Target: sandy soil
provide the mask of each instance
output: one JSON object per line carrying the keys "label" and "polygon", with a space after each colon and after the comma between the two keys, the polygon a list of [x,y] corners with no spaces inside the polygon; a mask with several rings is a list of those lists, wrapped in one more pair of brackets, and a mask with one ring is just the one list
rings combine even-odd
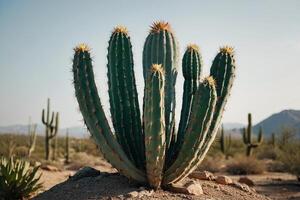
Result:
{"label": "sandy soil", "polygon": [[[262,175],[249,175],[248,177],[252,180],[253,180],[255,184],[255,188],[257,192],[265,195],[273,199],[278,200],[284,200],[288,199],[295,200],[300,200],[300,184],[299,180],[298,182],[296,176],[286,173],[280,173],[268,172]],[[234,180],[238,180],[240,176],[229,176]]]}
{"label": "sandy soil", "polygon": [[[109,164],[105,164],[93,168],[95,168],[101,171],[101,176],[95,177],[87,177],[74,182],[67,181],[70,176],[74,175],[75,171],[66,170],[54,172],[46,171],[42,171],[43,174],[41,180],[43,183],[45,193],[38,195],[35,199],[41,200],[58,199],[62,200],[67,199],[77,200],[92,199],[126,199],[129,193],[134,192],[140,192],[140,186],[130,182],[124,177],[118,174],[115,169],[111,168]],[[197,196],[199,197],[180,194],[176,194],[164,191],[151,192],[151,196],[136,197],[136,199],[249,199],[253,200],[268,199],[267,196],[271,199],[281,200],[290,199],[300,199],[300,184],[295,177],[287,173],[266,173],[262,175],[252,175],[248,176],[255,184],[254,189],[258,192],[245,192],[230,186],[219,185],[212,181],[200,181],[205,195]],[[229,176],[234,180],[238,180],[240,176]],[[261,196],[260,194],[266,195],[267,197]],[[110,172],[108,173],[102,173],[103,172]],[[131,197],[130,199],[135,199]]]}

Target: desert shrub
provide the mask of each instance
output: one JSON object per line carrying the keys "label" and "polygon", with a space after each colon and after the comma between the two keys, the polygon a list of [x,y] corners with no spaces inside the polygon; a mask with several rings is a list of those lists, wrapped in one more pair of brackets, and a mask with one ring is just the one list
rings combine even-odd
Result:
{"label": "desert shrub", "polygon": [[275,160],[277,159],[280,152],[281,151],[277,148],[273,147],[270,145],[265,145],[263,146],[261,147],[263,148],[258,148],[258,152],[256,154],[258,159],[270,159]]}
{"label": "desert shrub", "polygon": [[300,177],[300,142],[298,141],[296,142],[290,143],[290,144],[285,146],[282,150],[279,160],[283,163],[286,170],[287,171],[291,173],[296,175],[296,176]]}
{"label": "desert shrub", "polygon": [[287,170],[285,164],[283,162],[276,160],[269,160],[266,164],[267,171],[272,172],[286,172]]}
{"label": "desert shrub", "polygon": [[25,157],[29,156],[28,155],[28,147],[24,146],[19,146],[15,148],[15,153],[16,157],[20,158]]}
{"label": "desert shrub", "polygon": [[39,165],[31,169],[28,162],[21,160],[16,160],[12,158],[8,159],[2,158],[0,160],[0,199],[9,200],[16,200],[23,199],[30,196],[34,192],[41,188],[41,184],[38,182],[41,176],[36,177],[37,170],[39,169]]}
{"label": "desert shrub", "polygon": [[214,173],[217,172],[221,171],[224,166],[223,161],[224,161],[221,156],[216,157],[206,156],[205,158],[197,168],[198,171],[209,171]]}
{"label": "desert shrub", "polygon": [[72,155],[70,161],[71,159],[69,166],[66,168],[69,170],[78,170],[83,167],[86,166],[94,166],[100,164],[101,164],[102,160],[98,157],[96,157],[92,155],[90,155],[84,152],[79,152],[81,153],[76,153]]}
{"label": "desert shrub", "polygon": [[238,175],[257,174],[261,174],[265,171],[266,167],[264,162],[260,160],[258,160],[253,157],[248,157],[238,156],[236,159],[231,161],[226,167],[226,171],[231,174]]}

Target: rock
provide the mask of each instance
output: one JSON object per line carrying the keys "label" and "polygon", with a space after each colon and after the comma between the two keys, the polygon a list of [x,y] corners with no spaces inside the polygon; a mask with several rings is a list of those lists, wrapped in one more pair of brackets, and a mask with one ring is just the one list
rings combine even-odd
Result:
{"label": "rock", "polygon": [[57,167],[50,165],[43,165],[42,164],[41,169],[48,171],[60,171]]}
{"label": "rock", "polygon": [[249,186],[254,186],[254,182],[249,178],[245,176],[246,177],[240,177],[240,180],[239,178],[238,182],[243,183]]}
{"label": "rock", "polygon": [[139,196],[139,192],[135,191],[133,191],[128,193],[124,196],[129,199],[131,198],[135,198]]}
{"label": "rock", "polygon": [[177,193],[187,194],[190,195],[194,195],[198,196],[203,194],[203,190],[200,184],[200,183],[192,181],[189,182],[184,185],[185,186],[173,184],[169,189],[171,191]]}
{"label": "rock", "polygon": [[213,174],[214,173],[212,173],[208,171],[204,171],[200,172],[197,171],[192,173],[187,177],[192,178],[193,178],[201,180],[214,180],[215,178]]}
{"label": "rock", "polygon": [[83,168],[74,174],[74,176],[70,177],[70,180],[75,181],[76,181],[83,178],[88,177],[95,177],[100,175],[101,174],[100,171],[97,170],[93,168],[89,167],[85,167]]}
{"label": "rock", "polygon": [[246,184],[241,183],[237,182],[233,182],[232,185],[234,187],[246,192],[251,192],[251,191],[250,187]]}
{"label": "rock", "polygon": [[232,184],[233,183],[232,179],[227,176],[218,176],[215,181],[220,184],[229,185],[227,184]]}
{"label": "rock", "polygon": [[149,197],[153,195],[154,191],[155,190],[143,190],[139,192],[138,197],[140,198],[144,196],[148,196]]}

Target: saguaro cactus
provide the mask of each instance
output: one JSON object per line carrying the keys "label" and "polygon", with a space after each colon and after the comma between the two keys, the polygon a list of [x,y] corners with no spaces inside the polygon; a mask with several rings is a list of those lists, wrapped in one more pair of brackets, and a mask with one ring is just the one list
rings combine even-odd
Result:
{"label": "saguaro cactus", "polygon": [[28,127],[28,136],[29,140],[28,141],[28,157],[30,157],[32,153],[35,149],[36,141],[36,132],[37,124],[31,124],[30,120],[29,122]]}
{"label": "saguaro cactus", "polygon": [[68,129],[66,130],[65,145],[65,163],[68,164],[69,162],[70,148],[69,133]]}
{"label": "saguaro cactus", "polygon": [[82,43],[74,49],[75,53],[73,61],[73,72],[75,92],[83,118],[92,136],[98,145],[104,157],[121,173],[130,178],[155,188],[168,185],[180,181],[193,171],[202,160],[210,147],[216,135],[224,108],[231,89],[234,77],[235,67],[234,53],[232,47],[222,47],[214,60],[209,77],[200,80],[201,58],[198,48],[194,45],[188,47],[184,59],[183,69],[185,78],[184,97],[182,112],[180,134],[175,129],[175,85],[177,73],[176,67],[178,58],[177,43],[169,24],[164,22],[158,22],[153,24],[144,46],[143,55],[143,71],[145,84],[142,123],[141,121],[134,75],[132,51],[128,32],[126,28],[119,26],[114,29],[109,42],[108,53],[108,80],[110,104],[113,124],[115,133],[112,132],[102,107],[94,79],[93,67],[89,47]]}
{"label": "saguaro cactus", "polygon": [[220,142],[220,147],[221,151],[225,156],[226,159],[228,159],[230,153],[231,143],[231,133],[230,135],[226,137],[224,132],[224,128],[222,125],[221,129]]}
{"label": "saguaro cactus", "polygon": [[[59,124],[59,114],[57,111],[56,115],[53,111],[51,117],[50,116],[50,100],[48,97],[47,102],[47,109],[46,114],[44,108],[42,111],[42,122],[45,126],[45,159],[48,160],[50,159],[50,149],[52,145],[52,139],[57,135]],[[52,153],[54,153],[53,150],[52,148]]]}
{"label": "saguaro cactus", "polygon": [[253,149],[258,147],[263,141],[263,136],[262,129],[260,126],[259,132],[257,138],[257,142],[253,142],[252,139],[252,116],[250,112],[248,115],[248,127],[243,129],[243,141],[246,146],[246,155],[251,157]]}

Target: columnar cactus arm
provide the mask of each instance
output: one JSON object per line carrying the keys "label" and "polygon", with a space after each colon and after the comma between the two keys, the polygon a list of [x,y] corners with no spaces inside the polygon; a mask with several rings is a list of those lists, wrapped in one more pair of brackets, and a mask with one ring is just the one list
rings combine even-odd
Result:
{"label": "columnar cactus arm", "polygon": [[216,81],[217,101],[215,110],[213,114],[213,118],[209,129],[204,139],[203,145],[201,145],[200,149],[197,153],[197,159],[194,160],[193,164],[188,167],[186,171],[182,175],[177,178],[175,182],[182,180],[184,178],[195,169],[204,158],[215,138],[223,113],[228,98],[232,87],[235,75],[235,65],[234,52],[233,48],[225,46],[221,48],[214,60],[210,72],[210,74]]}
{"label": "columnar cactus arm", "polygon": [[177,43],[175,38],[168,23],[162,22],[154,23],[146,40],[143,51],[143,70],[144,80],[146,81],[149,70],[152,64],[161,64],[165,72],[165,117],[166,135],[166,139],[167,147],[169,146],[175,125],[175,106],[176,102],[175,95],[175,86],[177,74],[177,60],[178,54]]}
{"label": "columnar cactus arm", "polygon": [[122,146],[129,158],[140,168],[144,168],[144,142],[142,132],[140,114],[137,91],[135,83],[135,78],[133,68],[133,59],[130,40],[128,33],[125,27],[117,26],[114,30],[110,38],[107,57],[108,59],[108,79],[109,91],[112,119],[118,141]]}
{"label": "columnar cactus arm", "polygon": [[58,133],[59,125],[59,112],[57,112],[55,116],[55,124],[52,123],[54,122],[50,123],[53,125],[50,126],[49,139],[51,139],[55,137],[56,137],[57,133]]}
{"label": "columnar cactus arm", "polygon": [[196,92],[192,106],[191,113],[187,128],[187,132],[184,137],[184,141],[180,150],[178,156],[175,161],[171,166],[165,173],[163,182],[165,184],[169,184],[177,181],[178,177],[187,172],[185,171],[190,169],[197,158],[197,154],[204,141],[204,139],[212,121],[213,114],[214,112],[217,99],[216,90],[214,81],[211,77],[207,77],[199,86]]}
{"label": "columnar cactus arm", "polygon": [[161,183],[164,164],[165,150],[166,145],[165,136],[164,106],[164,76],[163,71],[160,65],[153,64],[151,71],[151,74],[149,73],[146,81],[144,115],[145,146],[146,161],[146,165],[147,175],[148,181],[151,187],[158,188]]}
{"label": "columnar cactus arm", "polygon": [[184,140],[184,137],[189,119],[191,110],[191,107],[193,100],[194,93],[196,92],[198,84],[199,84],[202,67],[202,60],[201,56],[199,52],[199,47],[193,44],[188,46],[182,60],[182,68],[184,79],[184,84],[183,97],[181,113],[179,127],[177,137],[176,144],[172,144],[168,153],[168,160],[172,162],[174,161],[174,157],[176,158]]}
{"label": "columnar cactus arm", "polygon": [[146,182],[145,174],[142,171],[138,170],[128,158],[115,138],[111,131],[103,110],[94,80],[94,76],[92,67],[92,63],[88,47],[85,45],[80,45],[74,49],[75,53],[73,63],[73,67],[74,83],[76,95],[82,115],[88,128],[99,147],[105,158],[116,168],[127,177],[134,179],[140,182]]}

